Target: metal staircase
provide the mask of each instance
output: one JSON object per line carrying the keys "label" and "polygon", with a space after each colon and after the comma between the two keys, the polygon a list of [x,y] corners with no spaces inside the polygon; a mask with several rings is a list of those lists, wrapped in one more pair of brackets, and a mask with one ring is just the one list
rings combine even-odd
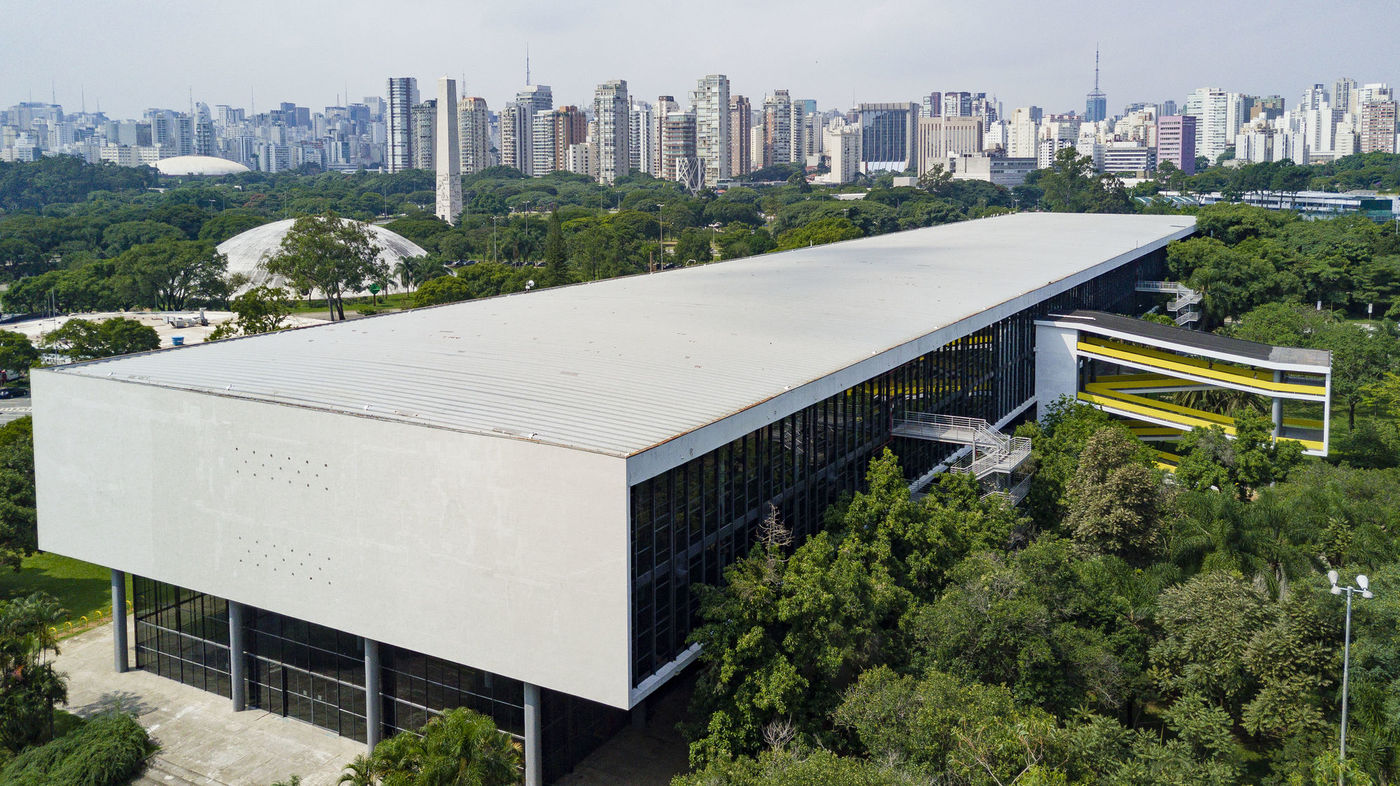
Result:
{"label": "metal staircase", "polygon": [[1178,282],[1164,281],[1137,281],[1135,289],[1139,292],[1159,293],[1173,295],[1166,308],[1171,312],[1175,323],[1180,327],[1200,320],[1199,304],[1202,300],[1202,293]]}
{"label": "metal staircase", "polygon": [[909,412],[894,421],[893,436],[935,441],[967,446],[971,449],[966,462],[951,467],[952,472],[973,475],[979,482],[998,475],[998,487],[984,496],[1002,495],[1017,503],[1024,497],[1029,485],[1026,480],[1013,477],[1031,455],[1031,441],[1026,438],[1009,436],[996,430],[985,419],[930,413]]}

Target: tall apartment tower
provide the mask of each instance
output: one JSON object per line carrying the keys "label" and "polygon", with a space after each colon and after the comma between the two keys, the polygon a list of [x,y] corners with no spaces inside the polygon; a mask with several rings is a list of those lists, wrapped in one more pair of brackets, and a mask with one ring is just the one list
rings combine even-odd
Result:
{"label": "tall apartment tower", "polygon": [[764,136],[763,167],[792,163],[792,104],[788,90],[776,90],[764,98]]}
{"label": "tall apartment tower", "polygon": [[[536,177],[544,177],[559,168],[557,156],[554,110],[540,110],[535,112],[532,121],[532,148],[531,171],[526,174]],[[567,159],[562,163],[567,165]]]}
{"label": "tall apartment tower", "polygon": [[792,100],[790,106],[790,145],[789,162],[805,165],[807,149],[806,127],[807,123],[807,100]]}
{"label": "tall apartment tower", "polygon": [[456,224],[462,211],[462,193],[456,87],[455,81],[447,77],[438,79],[436,149],[436,216],[450,224]]}
{"label": "tall apartment tower", "polygon": [[462,174],[476,174],[489,166],[490,140],[490,121],[488,108],[484,99],[477,97],[465,97],[458,104],[460,162],[460,170]]}
{"label": "tall apartment tower", "polygon": [[752,171],[751,162],[752,158],[751,145],[752,109],[749,99],[741,95],[731,96],[729,108],[730,114],[729,126],[730,134],[730,163],[732,176],[747,175]]}
{"label": "tall apartment tower", "polygon": [[972,116],[972,93],[963,91],[947,91],[942,94],[942,114],[946,117]]}
{"label": "tall apartment tower", "polygon": [[387,139],[386,164],[390,173],[406,170],[413,167],[412,149],[412,131],[411,116],[413,107],[420,102],[416,78],[410,77],[388,78],[387,86],[386,121]]}
{"label": "tall apartment tower", "polygon": [[700,168],[696,150],[696,115],[694,111],[672,111],[665,116],[662,127],[661,145],[662,155],[661,177],[682,183],[692,190],[699,189]]}
{"label": "tall apartment tower", "polygon": [[594,102],[594,122],[598,125],[595,139],[599,182],[610,184],[629,173],[629,105],[626,80],[609,80],[596,87]]}
{"label": "tall apartment tower", "polygon": [[1348,77],[1341,77],[1334,84],[1332,95],[1332,107],[1342,113],[1359,110],[1361,107],[1352,105],[1352,99],[1359,85],[1356,80]]}
{"label": "tall apartment tower", "polygon": [[923,97],[922,102],[922,114],[926,117],[937,117],[942,115],[942,93],[935,91]]}
{"label": "tall apartment tower", "polygon": [[587,143],[588,122],[584,114],[577,106],[567,105],[558,108],[552,114],[552,134],[555,146],[554,159],[555,171],[562,170],[574,171],[569,168],[569,151],[572,146]]}
{"label": "tall apartment tower", "polygon": [[1158,118],[1157,137],[1157,166],[1168,160],[1186,175],[1195,174],[1196,143],[1196,128],[1199,118],[1192,115],[1170,115]]}
{"label": "tall apartment tower", "polygon": [[1325,105],[1330,105],[1330,97],[1324,85],[1320,83],[1316,83],[1304,91],[1298,108],[1300,111],[1317,110],[1321,109]]}
{"label": "tall apartment tower", "polygon": [[653,175],[653,164],[655,157],[656,134],[657,126],[649,103],[633,98],[629,111],[629,166],[631,170]]}
{"label": "tall apartment tower", "polygon": [[1372,101],[1360,105],[1359,142],[1359,152],[1364,153],[1379,152],[1396,153],[1397,103],[1394,101]]}
{"label": "tall apartment tower", "polygon": [[730,105],[729,82],[724,74],[712,74],[701,77],[690,97],[696,113],[696,154],[703,169],[703,184],[713,185],[724,179],[728,179],[732,173],[730,129]]}
{"label": "tall apartment tower", "polygon": [[652,174],[656,177],[670,179],[665,173],[663,162],[664,130],[668,115],[679,110],[679,105],[671,95],[659,95],[653,108],[653,112],[656,125],[656,141],[653,156]]}
{"label": "tall apartment tower", "polygon": [[[1187,99],[1183,115],[1196,116],[1195,135],[1195,154],[1215,162],[1227,146],[1230,94],[1221,88],[1205,87],[1194,91]],[[1326,94],[1322,85],[1315,85],[1319,107],[1326,105]],[[1304,101],[1309,100],[1305,93]]]}
{"label": "tall apartment tower", "polygon": [[411,168],[435,171],[435,162],[437,121],[437,111],[438,103],[436,99],[429,99],[413,106],[411,114]]}
{"label": "tall apartment tower", "polygon": [[549,85],[528,85],[517,93],[516,101],[506,107],[500,118],[501,148],[502,165],[513,167],[529,177],[534,172],[533,157],[534,144],[533,137],[533,125],[536,112],[553,109],[552,90]]}

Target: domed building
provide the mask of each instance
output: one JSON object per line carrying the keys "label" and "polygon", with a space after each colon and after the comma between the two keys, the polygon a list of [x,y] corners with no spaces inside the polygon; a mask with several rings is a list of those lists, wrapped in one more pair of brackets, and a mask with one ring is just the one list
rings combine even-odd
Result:
{"label": "domed building", "polygon": [[[217,246],[217,251],[227,256],[229,276],[240,274],[247,277],[247,283],[237,289],[236,293],[261,285],[286,286],[286,282],[279,276],[270,275],[262,266],[263,261],[277,253],[284,238],[295,223],[295,219],[285,219],[255,227],[226,240]],[[379,260],[393,269],[403,259],[428,255],[424,249],[401,235],[377,225],[355,222],[368,231],[372,240],[380,249]]]}
{"label": "domed building", "polygon": [[196,155],[168,157],[157,161],[156,167],[161,174],[172,176],[221,176],[242,173],[251,171],[248,167],[235,161],[216,157]]}

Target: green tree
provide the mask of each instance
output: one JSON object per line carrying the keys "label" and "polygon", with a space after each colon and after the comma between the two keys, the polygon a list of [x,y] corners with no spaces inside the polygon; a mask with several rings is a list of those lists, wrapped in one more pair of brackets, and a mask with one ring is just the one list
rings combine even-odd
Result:
{"label": "green tree", "polygon": [[417,288],[412,297],[413,307],[421,307],[456,302],[470,299],[474,296],[471,285],[461,278],[452,276],[443,276],[428,280]]}
{"label": "green tree", "polygon": [[230,306],[235,318],[218,325],[209,337],[209,341],[241,335],[252,335],[280,330],[289,316],[292,305],[285,288],[265,286],[252,288],[232,299]]}
{"label": "green tree", "polygon": [[134,302],[148,304],[162,310],[180,310],[191,300],[205,302],[224,298],[227,293],[227,259],[208,242],[175,240],[167,238],[148,244],[134,246],[117,257],[117,274],[124,283],[127,294]]}
{"label": "green tree", "polygon": [[677,260],[684,264],[699,263],[703,264],[713,259],[712,245],[713,241],[713,233],[710,229],[689,228],[682,230],[675,246],[674,253]]}
{"label": "green tree", "polygon": [[1212,488],[1236,493],[1243,499],[1249,498],[1255,489],[1285,479],[1290,471],[1301,461],[1303,448],[1297,441],[1285,439],[1275,440],[1272,435],[1272,422],[1259,413],[1242,412],[1236,417],[1234,439],[1228,439],[1220,426],[1193,429],[1182,438],[1179,449],[1183,455],[1175,473],[1177,482],[1184,487],[1200,490]]}
{"label": "green tree", "polygon": [[545,265],[542,286],[560,286],[572,282],[572,276],[568,266],[568,247],[563,235],[562,224],[558,211],[551,212],[548,222],[543,254]]}
{"label": "green tree", "polygon": [[824,244],[861,237],[864,233],[845,217],[833,217],[815,220],[800,227],[782,232],[777,239],[777,250],[786,250]]}
{"label": "green tree", "polygon": [[343,294],[361,290],[383,273],[378,258],[380,251],[365,226],[329,213],[298,218],[283,239],[277,252],[263,264],[269,273],[285,277],[297,290],[320,290],[326,299],[332,320],[344,320]]}
{"label": "green tree", "polygon": [[98,323],[78,318],[69,319],[56,329],[44,335],[42,341],[44,351],[65,355],[75,362],[159,349],[160,343],[159,336],[153,328],[124,317],[115,317]]}
{"label": "green tree", "polygon": [[24,373],[39,360],[39,353],[27,336],[17,332],[0,330],[0,379],[8,378],[8,374],[13,372]]}
{"label": "green tree", "polygon": [[378,744],[372,753],[370,769],[384,786],[402,784],[416,786],[502,786],[519,783],[518,767],[522,764],[521,754],[515,743],[498,729],[490,718],[465,708],[455,708],[433,718],[417,732],[404,731]]}
{"label": "green tree", "polygon": [[1096,432],[1087,440],[1074,476],[1067,487],[1069,514],[1065,521],[1077,545],[1087,553],[1099,553],[1115,555],[1140,566],[1152,563],[1161,552],[1163,543],[1162,522],[1163,492],[1159,475],[1152,467],[1141,442],[1122,429],[1104,428]]}
{"label": "green tree", "polygon": [[0,426],[0,568],[7,567],[14,571],[20,571],[22,559],[37,551],[37,522],[32,427],[32,417],[26,416]]}
{"label": "green tree", "polygon": [[51,733],[54,703],[67,701],[66,680],[45,653],[58,654],[57,638],[52,629],[65,615],[57,600],[43,592],[10,601],[0,601],[0,747],[15,752],[44,739]]}

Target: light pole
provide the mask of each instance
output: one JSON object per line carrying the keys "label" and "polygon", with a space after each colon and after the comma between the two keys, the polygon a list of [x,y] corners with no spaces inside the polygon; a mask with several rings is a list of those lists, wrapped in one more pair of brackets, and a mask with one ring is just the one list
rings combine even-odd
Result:
{"label": "light pole", "polygon": [[1342,688],[1342,699],[1340,733],[1339,770],[1338,784],[1342,786],[1344,782],[1344,772],[1348,701],[1349,659],[1349,644],[1352,598],[1353,594],[1359,594],[1363,598],[1370,599],[1374,595],[1369,589],[1369,578],[1363,574],[1358,574],[1355,579],[1356,587],[1342,587],[1337,584],[1339,573],[1332,569],[1328,573],[1332,595],[1346,594],[1346,615],[1344,639],[1344,666]]}

